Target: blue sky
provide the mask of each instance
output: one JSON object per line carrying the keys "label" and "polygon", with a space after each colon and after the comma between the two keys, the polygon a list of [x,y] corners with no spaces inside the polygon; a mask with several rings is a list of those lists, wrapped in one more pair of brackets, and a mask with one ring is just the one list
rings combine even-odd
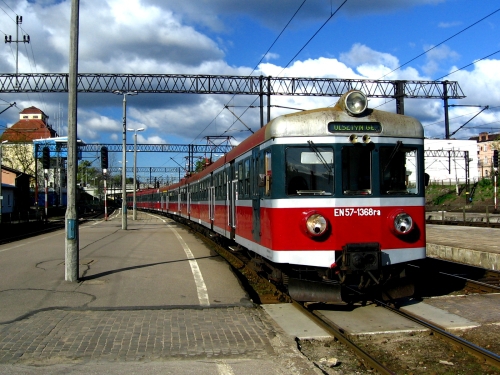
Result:
{"label": "blue sky", "polygon": [[[349,0],[342,5],[345,0],[182,0],[80,0],[80,72],[111,73],[227,74],[234,75],[256,75],[385,79],[434,80],[470,64],[467,68],[447,76],[448,80],[457,81],[467,97],[454,104],[491,106],[455,134],[457,138],[466,139],[483,131],[500,133],[500,52],[482,61],[476,61],[500,50],[500,3],[496,0]],[[220,95],[141,95],[128,98],[127,125],[132,128],[147,128],[137,136],[140,143],[204,144],[204,135],[231,135],[239,142],[249,134],[228,110],[222,110],[225,104],[234,105],[233,111],[239,115],[255,98]],[[34,0],[0,0],[0,33],[16,37],[15,15],[21,15],[23,19],[20,35],[30,34],[31,44],[19,44],[19,71],[65,73],[68,69],[70,1]],[[111,94],[80,94],[79,98],[78,135],[88,143],[121,143],[121,122],[122,98]],[[33,105],[42,109],[62,135],[66,134],[67,96],[59,94],[0,95],[0,112],[7,103],[17,102],[17,107],[0,114],[0,131],[16,122],[22,109]],[[424,124],[426,137],[444,138],[444,119],[441,101],[407,99],[405,103],[406,113],[416,117]],[[306,109],[331,105],[335,98],[273,98],[273,104]],[[183,155],[144,154],[139,156],[139,166],[176,166],[170,157],[183,164]],[[451,132],[464,124],[481,109],[473,107],[454,107],[450,109]],[[0,72],[15,73],[15,47],[14,43],[0,47]],[[259,127],[259,111],[251,108],[241,119],[255,130]],[[272,118],[289,111],[281,108],[272,108]],[[378,108],[394,111],[394,102]],[[268,56],[264,54],[283,30]],[[372,107],[381,105],[383,100],[370,101]],[[413,58],[432,48],[429,52],[410,62]],[[337,13],[321,28],[337,9]],[[404,64],[402,68],[385,75]]]}

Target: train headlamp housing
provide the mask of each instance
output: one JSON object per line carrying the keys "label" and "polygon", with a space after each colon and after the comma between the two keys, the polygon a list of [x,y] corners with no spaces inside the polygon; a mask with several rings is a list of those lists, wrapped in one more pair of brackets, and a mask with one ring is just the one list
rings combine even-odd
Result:
{"label": "train headlamp housing", "polygon": [[398,210],[391,215],[389,220],[391,229],[393,233],[399,236],[408,234],[413,231],[414,227],[414,222],[411,216],[402,210]]}
{"label": "train headlamp housing", "polygon": [[359,115],[365,111],[367,107],[368,101],[366,95],[360,91],[354,90],[348,93],[347,93],[344,99],[345,107],[348,112],[352,115]]}
{"label": "train headlamp housing", "polygon": [[329,223],[327,219],[323,215],[316,211],[314,211],[305,213],[303,223],[303,229],[305,233],[309,236],[313,238],[320,238],[324,236],[328,232],[329,228]]}

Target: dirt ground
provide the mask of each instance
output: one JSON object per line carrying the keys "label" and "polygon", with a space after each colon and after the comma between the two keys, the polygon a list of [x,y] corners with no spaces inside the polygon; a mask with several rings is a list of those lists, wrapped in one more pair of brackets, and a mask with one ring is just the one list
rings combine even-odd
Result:
{"label": "dirt ground", "polygon": [[[375,353],[381,362],[397,374],[406,374],[410,375],[423,374],[447,374],[451,375],[464,374],[500,374],[500,370],[478,362],[476,358],[451,346],[428,332],[399,335],[394,334],[386,335],[372,335],[360,336],[353,339],[362,345],[363,349],[370,353]],[[375,372],[366,368],[361,361],[337,341],[318,341],[312,340],[299,342],[302,353],[327,375],[350,374],[368,374]],[[500,347],[498,341],[500,326],[484,326],[479,328],[465,331],[460,334],[463,338],[488,349],[493,352],[498,352]]]}

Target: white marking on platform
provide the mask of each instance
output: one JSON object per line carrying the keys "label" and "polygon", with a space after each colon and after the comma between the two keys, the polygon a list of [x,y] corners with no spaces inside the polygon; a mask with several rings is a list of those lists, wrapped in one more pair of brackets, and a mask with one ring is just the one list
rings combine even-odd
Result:
{"label": "white marking on platform", "polygon": [[417,317],[441,328],[445,330],[460,329],[467,329],[480,326],[480,324],[478,323],[448,312],[445,310],[429,305],[423,302],[419,302],[414,304],[408,305],[400,308],[401,311],[417,316]]}
{"label": "white marking on platform", "polygon": [[201,306],[210,306],[207,289],[202,275],[196,260],[190,249],[186,243],[176,230],[175,228],[169,226],[168,228],[173,231],[178,240],[183,248],[189,262],[193,275],[196,285],[198,296],[199,301]]}
{"label": "white marking on platform", "polygon": [[302,339],[328,339],[332,337],[329,333],[310,319],[295,306],[292,304],[286,303],[288,304],[274,304],[262,305],[262,307],[290,337]]}

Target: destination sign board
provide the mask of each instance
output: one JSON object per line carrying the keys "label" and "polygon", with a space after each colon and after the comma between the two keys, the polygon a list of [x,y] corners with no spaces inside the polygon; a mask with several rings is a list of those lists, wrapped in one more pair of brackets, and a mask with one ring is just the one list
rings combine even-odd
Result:
{"label": "destination sign board", "polygon": [[346,132],[353,133],[351,132],[373,133],[379,133],[382,131],[382,127],[380,123],[376,122],[329,122],[328,125],[328,131],[332,133],[342,132]]}

